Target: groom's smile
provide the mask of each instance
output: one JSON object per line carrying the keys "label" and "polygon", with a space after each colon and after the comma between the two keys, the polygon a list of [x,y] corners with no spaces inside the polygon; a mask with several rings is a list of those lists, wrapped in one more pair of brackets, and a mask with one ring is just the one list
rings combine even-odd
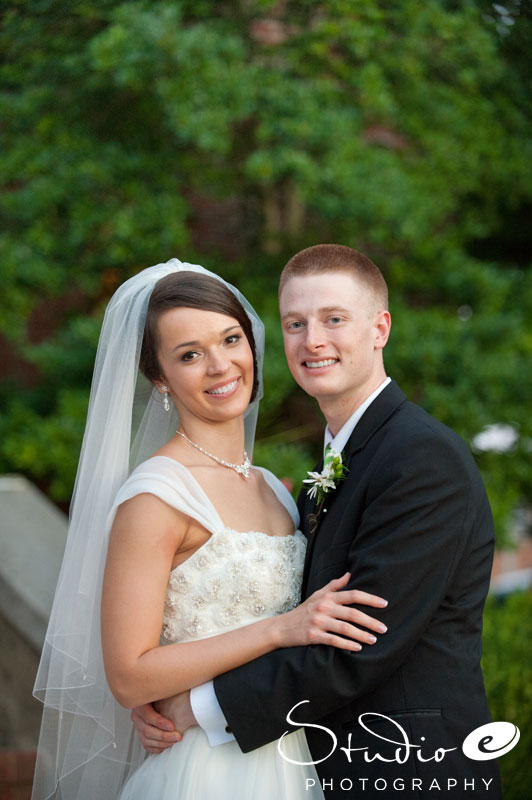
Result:
{"label": "groom's smile", "polygon": [[333,366],[339,362],[339,358],[332,358],[326,359],[322,358],[322,359],[314,361],[308,360],[303,361],[303,365],[310,369],[316,370],[317,369],[321,369]]}

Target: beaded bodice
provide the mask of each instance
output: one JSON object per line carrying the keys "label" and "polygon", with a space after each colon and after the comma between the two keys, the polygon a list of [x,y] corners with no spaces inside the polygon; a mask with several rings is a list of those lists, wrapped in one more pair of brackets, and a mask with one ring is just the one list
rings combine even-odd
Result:
{"label": "beaded bodice", "polygon": [[294,608],[299,602],[306,540],[299,531],[292,536],[272,536],[257,532],[237,532],[227,528],[212,535],[210,539],[186,561],[172,571],[167,589],[163,620],[162,643],[167,643],[201,638],[238,627]]}
{"label": "beaded bodice", "polygon": [[[117,495],[112,514],[121,503],[139,493],[150,493],[199,522],[210,534],[210,538],[190,557],[171,572],[166,592],[161,639],[161,644],[202,638],[245,625],[263,618],[288,611],[299,603],[306,543],[305,537],[300,531],[288,536],[273,536],[258,532],[238,532],[225,526],[206,494],[187,468],[170,458],[157,456],[146,460],[134,470]],[[254,467],[259,470],[277,498],[288,510],[296,528],[299,520],[296,506],[288,491],[269,471]]]}

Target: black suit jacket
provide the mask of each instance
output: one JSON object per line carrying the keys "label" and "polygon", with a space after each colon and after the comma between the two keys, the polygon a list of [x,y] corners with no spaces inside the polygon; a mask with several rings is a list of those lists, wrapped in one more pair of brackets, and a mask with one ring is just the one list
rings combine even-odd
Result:
{"label": "black suit jacket", "polygon": [[[304,492],[300,496],[301,523],[309,539],[303,589],[303,597],[350,570],[350,586],[383,596],[390,602],[385,610],[370,610],[389,627],[374,645],[353,653],[326,646],[296,647],[275,651],[214,680],[215,691],[230,727],[244,753],[294,730],[286,721],[286,715],[300,700],[310,701],[298,707],[292,717],[304,727],[314,761],[322,760],[332,748],[331,730],[339,741],[334,752],[317,766],[328,798],[346,797],[349,784],[365,798],[433,798],[437,787],[429,788],[434,778],[450,798],[477,794],[491,799],[501,797],[496,761],[470,761],[460,749],[467,734],[490,720],[480,667],[482,611],[489,584],[494,542],[493,521],[482,481],[470,453],[460,437],[407,400],[394,381],[382,391],[361,418],[345,448],[348,476],[327,499],[315,536],[309,533],[308,515],[315,509]],[[402,764],[384,762],[395,757],[397,745],[384,740],[405,741],[397,724],[416,748]],[[369,733],[359,723],[359,715],[370,712],[388,717],[364,717]],[[439,763],[431,759],[439,748],[450,750]],[[347,755],[341,747],[362,749]]]}

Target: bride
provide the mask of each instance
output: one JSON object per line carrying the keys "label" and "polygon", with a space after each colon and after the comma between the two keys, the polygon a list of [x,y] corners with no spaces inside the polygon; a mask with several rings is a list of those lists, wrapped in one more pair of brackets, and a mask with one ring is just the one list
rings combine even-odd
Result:
{"label": "bride", "polygon": [[[314,777],[313,767],[294,765],[281,757],[274,742],[244,756],[234,741],[212,749],[199,727],[189,729],[179,744],[145,761],[126,709],[182,692],[276,648],[321,643],[355,651],[371,637],[354,623],[376,629],[375,621],[348,604],[382,605],[380,599],[357,591],[342,591],[348,576],[332,582],[298,606],[306,539],[297,529],[297,509],[287,490],[272,474],[250,463],[261,384],[264,327],[251,307],[238,291],[204,268],[172,260],[141,272],[120,287],[107,308],[97,353],[87,423],[75,487],[67,545],[34,692],[45,703],[32,799],[55,797],[64,800],[133,800],[183,798],[322,798],[321,789],[305,790],[305,777]],[[293,762],[311,761],[302,730],[284,738],[283,751]]]}

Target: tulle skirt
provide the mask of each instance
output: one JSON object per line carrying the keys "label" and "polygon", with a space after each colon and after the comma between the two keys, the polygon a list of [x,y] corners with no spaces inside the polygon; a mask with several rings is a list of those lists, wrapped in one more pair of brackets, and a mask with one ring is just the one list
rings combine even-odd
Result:
{"label": "tulle skirt", "polygon": [[[290,763],[281,756],[277,748],[277,742],[273,742],[244,755],[234,740],[211,748],[203,730],[199,727],[193,727],[186,731],[182,741],[160,754],[149,756],[129,779],[119,795],[119,800],[274,800],[324,800],[317,775],[313,766],[302,766]],[[283,738],[282,752],[292,760],[302,762],[311,760],[303,730],[298,730]]]}

